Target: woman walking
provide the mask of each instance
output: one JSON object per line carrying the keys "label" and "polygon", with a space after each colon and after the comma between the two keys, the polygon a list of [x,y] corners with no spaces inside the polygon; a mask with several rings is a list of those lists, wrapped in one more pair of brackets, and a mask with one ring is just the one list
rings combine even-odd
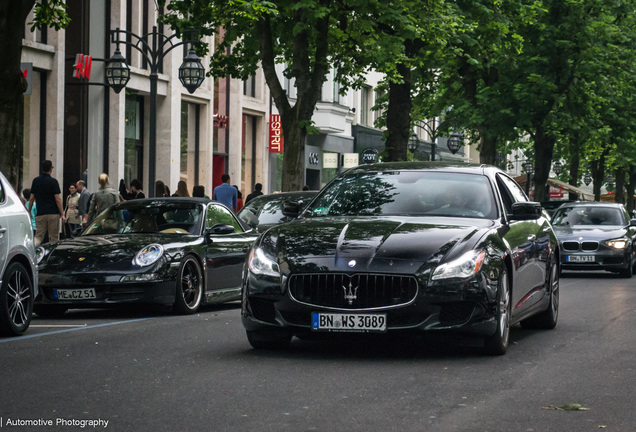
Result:
{"label": "woman walking", "polygon": [[70,195],[67,197],[65,211],[65,215],[69,230],[69,237],[72,236],[76,229],[81,226],[82,221],[79,215],[78,205],[79,205],[80,194],[77,191],[75,184],[70,184],[69,189]]}

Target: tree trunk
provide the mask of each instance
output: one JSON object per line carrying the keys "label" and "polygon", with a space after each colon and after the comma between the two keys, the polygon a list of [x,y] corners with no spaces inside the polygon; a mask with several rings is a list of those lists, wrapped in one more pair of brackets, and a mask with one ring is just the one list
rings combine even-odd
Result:
{"label": "tree trunk", "polygon": [[547,187],[547,182],[551,168],[554,145],[555,139],[551,136],[546,135],[543,126],[541,126],[536,129],[534,146],[535,152],[535,157],[534,194],[533,201],[539,202],[548,201],[549,199],[549,193]]}
{"label": "tree trunk", "polygon": [[[571,157],[569,171],[569,179],[568,183],[573,186],[578,187],[579,185],[579,179],[580,157],[578,136],[575,136],[570,139],[569,144],[570,153]],[[576,193],[570,192],[569,197],[570,200],[576,200],[578,197]]]}
{"label": "tree trunk", "polygon": [[28,13],[34,5],[34,0],[28,1],[11,0],[0,2],[0,54],[0,104],[0,165],[0,170],[14,187],[18,186],[20,178],[21,150],[22,145],[20,123],[20,114],[23,107],[23,95],[27,84],[20,69],[23,30]]}
{"label": "tree trunk", "polygon": [[595,201],[600,201],[601,189],[605,172],[605,150],[601,155],[600,159],[591,162],[590,167],[592,175],[593,181],[593,189]]}
{"label": "tree trunk", "polygon": [[485,164],[492,165],[496,165],[497,142],[497,138],[487,136],[487,132],[483,128],[479,128],[480,140],[480,163]]}
{"label": "tree trunk", "polygon": [[384,161],[406,161],[407,157],[407,149],[408,141],[411,135],[411,109],[412,105],[411,94],[411,72],[409,68],[402,64],[398,64],[397,69],[403,78],[402,82],[398,83],[392,82],[389,85],[389,101],[387,111],[387,135],[385,146],[388,156]]}
{"label": "tree trunk", "polygon": [[615,173],[616,180],[615,189],[615,202],[620,203],[625,203],[624,194],[624,189],[626,176],[626,172],[624,168],[618,168]]}
{"label": "tree trunk", "polygon": [[626,186],[627,196],[626,202],[627,210],[631,212],[636,208],[636,201],[634,197],[635,192],[636,188],[636,168],[631,168],[629,174],[629,181]]}

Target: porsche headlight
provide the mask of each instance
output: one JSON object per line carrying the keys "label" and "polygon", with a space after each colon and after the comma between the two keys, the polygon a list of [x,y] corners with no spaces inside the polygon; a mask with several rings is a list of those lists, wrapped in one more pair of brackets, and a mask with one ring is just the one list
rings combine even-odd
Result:
{"label": "porsche headlight", "polygon": [[262,248],[254,247],[251,252],[248,261],[248,267],[251,272],[256,275],[261,275],[280,278],[280,269],[278,264],[272,259],[266,256]]}
{"label": "porsche headlight", "polygon": [[158,244],[153,244],[146,246],[135,255],[134,263],[139,266],[144,267],[153,264],[160,259],[163,254],[164,250],[162,246]]}
{"label": "porsche headlight", "polygon": [[613,240],[609,240],[604,242],[607,246],[617,249],[625,249],[627,242],[625,239],[617,239]]}
{"label": "porsche headlight", "polygon": [[467,278],[477,273],[480,269],[485,256],[485,251],[470,251],[457,259],[448,263],[443,264],[437,267],[434,272],[432,278],[434,280],[438,280],[452,278]]}

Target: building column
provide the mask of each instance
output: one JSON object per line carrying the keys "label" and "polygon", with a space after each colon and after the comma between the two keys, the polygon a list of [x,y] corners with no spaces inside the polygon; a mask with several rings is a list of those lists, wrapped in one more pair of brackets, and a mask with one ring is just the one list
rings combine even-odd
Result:
{"label": "building column", "polygon": [[53,46],[55,50],[52,69],[47,76],[46,138],[46,153],[43,159],[52,160],[53,168],[52,176],[57,179],[60,184],[60,188],[62,188],[62,184],[64,165],[64,114],[65,66],[65,30],[49,31],[48,44]]}
{"label": "building column", "polygon": [[229,142],[227,143],[228,163],[228,173],[230,176],[230,184],[234,184],[239,185],[241,178],[241,168],[243,129],[243,108],[242,103],[243,85],[243,81],[233,78],[228,80],[230,81],[230,90],[229,129]]}

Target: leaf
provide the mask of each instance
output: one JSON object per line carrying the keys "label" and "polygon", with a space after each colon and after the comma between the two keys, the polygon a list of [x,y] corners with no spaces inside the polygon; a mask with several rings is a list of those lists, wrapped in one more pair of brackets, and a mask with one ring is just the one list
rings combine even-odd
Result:
{"label": "leaf", "polygon": [[580,411],[591,410],[588,408],[583,407],[579,404],[573,403],[570,404],[568,404],[558,407],[552,405],[545,407],[541,407],[541,409],[564,410],[571,410]]}

